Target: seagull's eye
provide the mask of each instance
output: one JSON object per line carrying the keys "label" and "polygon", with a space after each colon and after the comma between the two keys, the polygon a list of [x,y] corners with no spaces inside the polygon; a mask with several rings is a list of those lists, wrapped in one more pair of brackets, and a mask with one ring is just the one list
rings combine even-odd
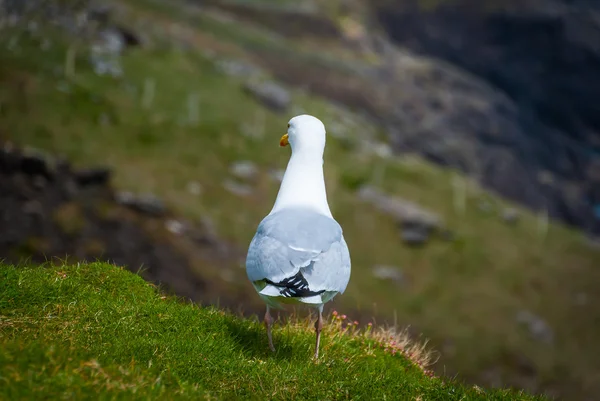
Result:
{"label": "seagull's eye", "polygon": [[288,122],[287,126],[288,130],[290,128],[290,124]]}

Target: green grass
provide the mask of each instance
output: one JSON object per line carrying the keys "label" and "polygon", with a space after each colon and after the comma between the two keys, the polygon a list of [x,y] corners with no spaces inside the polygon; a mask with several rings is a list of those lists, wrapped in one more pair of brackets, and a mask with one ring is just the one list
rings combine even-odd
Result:
{"label": "green grass", "polygon": [[429,376],[419,366],[402,354],[418,354],[422,360],[425,355],[422,347],[413,345],[391,351],[389,338],[384,339],[382,332],[360,331],[333,317],[324,328],[321,359],[312,361],[313,334],[309,322],[301,320],[284,326],[276,325],[273,336],[279,350],[272,355],[267,347],[264,329],[258,321],[241,319],[212,307],[199,307],[162,294],[138,276],[120,268],[101,263],[36,267],[0,266],[0,398],[5,399],[144,399],[356,399],[373,400],[396,399],[453,400],[529,400],[540,399],[505,390],[488,391]]}
{"label": "green grass", "polygon": [[[582,233],[551,223],[547,232],[539,234],[537,216],[522,209],[519,224],[506,225],[498,215],[510,204],[471,185],[466,192],[464,212],[454,207],[454,173],[433,166],[417,158],[382,159],[359,150],[357,138],[381,136],[380,128],[348,109],[341,108],[302,90],[292,88],[294,108],[283,116],[265,109],[242,90],[241,81],[219,73],[211,59],[202,55],[210,51],[216,59],[233,57],[251,61],[257,56],[238,38],[257,34],[243,24],[202,24],[191,15],[180,21],[180,13],[159,13],[142,7],[138,1],[132,2],[122,20],[135,25],[163,28],[174,22],[189,34],[189,50],[152,45],[128,51],[122,59],[126,76],[121,80],[96,76],[87,63],[84,46],[79,44],[74,76],[64,76],[65,55],[71,40],[51,30],[36,34],[3,31],[0,42],[0,137],[66,156],[78,165],[107,164],[115,168],[115,187],[136,192],[155,192],[179,215],[195,220],[208,217],[214,222],[219,236],[245,251],[260,219],[270,210],[279,184],[269,178],[269,170],[284,168],[290,151],[278,149],[278,141],[292,115],[304,111],[320,117],[331,132],[334,126],[349,138],[341,140],[329,135],[325,159],[327,186],[333,213],[343,227],[351,251],[353,269],[348,291],[336,300],[336,307],[365,318],[396,319],[431,339],[443,356],[437,370],[481,382],[484,372],[497,369],[505,380],[518,384],[524,359],[534,367],[537,386],[557,387],[571,397],[598,390],[598,359],[594,353],[600,333],[600,297],[595,284],[600,281],[600,253],[587,245]],[[420,250],[402,246],[396,222],[356,199],[356,183],[368,183],[437,211],[459,238],[452,243],[436,239]],[[197,274],[209,277],[216,293],[242,292],[249,306],[262,307],[237,260],[229,265],[239,286],[219,279],[219,267],[196,263]],[[229,164],[239,160],[253,160],[260,170],[252,196],[240,198],[224,190],[222,182],[230,178]],[[520,310],[530,310],[543,318],[554,331],[554,344],[536,341],[515,319]],[[370,268],[377,264],[399,265],[406,277],[407,285],[401,288],[374,278]],[[199,122],[188,121],[188,97],[198,96]],[[150,80],[156,84],[152,103],[143,105],[144,84]],[[185,190],[190,181],[199,181],[204,189],[200,197]],[[491,214],[478,210],[478,202],[489,198],[494,205]],[[177,33],[165,28],[161,38],[178,43]],[[52,46],[45,53],[38,48],[43,36],[51,38]],[[582,293],[588,298],[585,305],[574,301]],[[17,44],[9,51],[6,45],[16,36]],[[221,35],[213,26],[234,32]],[[276,55],[281,44],[271,49]]]}

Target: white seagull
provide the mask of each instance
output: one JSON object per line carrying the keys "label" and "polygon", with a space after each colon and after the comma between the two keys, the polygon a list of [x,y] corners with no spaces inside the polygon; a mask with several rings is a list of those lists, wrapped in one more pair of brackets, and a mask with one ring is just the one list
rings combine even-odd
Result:
{"label": "white seagull", "polygon": [[267,332],[269,347],[274,352],[271,330],[273,320],[270,314],[270,308],[284,309],[282,304],[303,304],[317,309],[315,359],[319,354],[320,335],[323,323],[322,313],[324,304],[346,289],[350,277],[351,265],[349,251],[340,225],[333,219],[327,200],[323,169],[323,157],[326,140],[325,125],[318,119],[309,115],[299,115],[289,120],[287,133],[281,137],[280,146],[291,145],[292,153],[272,211],[261,222],[249,247],[246,263],[247,276],[267,306],[264,321]]}

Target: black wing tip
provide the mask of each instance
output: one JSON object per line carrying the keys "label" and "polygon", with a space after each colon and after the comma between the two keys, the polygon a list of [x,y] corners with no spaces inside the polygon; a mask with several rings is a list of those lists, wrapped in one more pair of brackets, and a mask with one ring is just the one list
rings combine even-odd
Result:
{"label": "black wing tip", "polygon": [[280,294],[285,297],[293,298],[300,297],[306,297],[319,295],[325,292],[325,290],[315,291],[310,290],[309,285],[307,281],[300,271],[297,274],[291,277],[285,279],[277,283],[272,282],[271,280],[265,279],[265,282],[271,285],[278,287],[282,287]]}

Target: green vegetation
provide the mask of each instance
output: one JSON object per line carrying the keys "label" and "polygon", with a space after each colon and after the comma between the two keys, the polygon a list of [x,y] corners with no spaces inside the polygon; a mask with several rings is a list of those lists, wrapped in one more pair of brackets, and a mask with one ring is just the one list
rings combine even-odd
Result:
{"label": "green vegetation", "polygon": [[[24,29],[3,30],[0,43],[0,137],[63,155],[79,165],[107,164],[115,168],[115,187],[136,192],[154,192],[176,212],[190,219],[212,218],[220,236],[245,250],[259,221],[271,208],[279,184],[269,177],[271,169],[284,169],[289,153],[277,144],[290,116],[305,111],[322,119],[329,131],[325,170],[332,211],[343,227],[352,254],[353,270],[348,291],[336,300],[337,308],[384,320],[396,316],[399,322],[425,334],[442,354],[439,372],[460,373],[462,377],[480,381],[485,370],[499,371],[502,378],[520,377],[524,360],[533,367],[540,386],[566,382],[572,394],[597,386],[595,349],[600,333],[599,253],[588,245],[580,233],[554,223],[541,232],[537,216],[522,209],[518,224],[508,225],[498,216],[508,203],[483,192],[464,177],[410,157],[384,159],[363,150],[358,139],[382,137],[378,127],[349,110],[292,87],[293,108],[283,115],[269,111],[242,90],[243,80],[220,73],[214,60],[257,60],[248,41],[266,33],[262,28],[187,12],[184,20],[175,5],[171,14],[146,7],[146,2],[131,1],[122,6],[120,18],[150,36],[149,44],[128,50],[122,58],[124,79],[96,75],[89,65],[85,45],[48,28],[33,34]],[[363,358],[364,349],[352,338],[324,348],[334,364],[313,366],[305,358],[311,337],[307,331],[280,328],[276,339],[285,346],[275,359],[266,359],[259,325],[215,312],[161,300],[137,278],[96,264],[89,268],[64,268],[67,276],[64,280],[54,270],[6,268],[2,282],[3,316],[9,307],[17,317],[3,318],[3,361],[13,367],[2,375],[35,383],[32,388],[60,392],[76,383],[107,392],[145,388],[134,396],[158,395],[172,387],[173,394],[240,395],[253,393],[293,398],[346,396],[368,399],[375,389],[388,392],[388,397],[401,391],[428,399],[453,399],[442,390],[466,391],[424,378],[415,370],[414,383],[391,357]],[[438,212],[457,235],[456,242],[435,238],[422,249],[402,246],[396,222],[356,198],[355,189],[365,182]],[[252,160],[260,170],[251,195],[241,198],[227,191],[222,183],[230,179],[229,164],[241,160]],[[524,309],[543,317],[555,335],[551,345],[537,340],[515,318]],[[370,270],[377,263],[402,267],[407,286],[377,280]],[[246,291],[248,303],[260,304],[250,285],[240,288],[214,277],[215,266],[205,266],[196,273],[210,277],[221,292]],[[274,55],[282,48],[309,47],[277,36],[277,47],[268,40],[259,42]],[[65,231],[76,233],[78,228],[67,211],[56,218],[65,223]],[[77,57],[71,75],[64,72],[69,47]],[[385,374],[354,382],[355,375],[384,370]],[[200,197],[185,188],[195,180],[204,188]],[[295,61],[310,71],[312,59],[299,55]],[[31,391],[25,381],[2,391]],[[463,210],[453,201],[463,196],[456,181],[465,185]],[[482,211],[478,206],[482,200],[490,201],[492,212]],[[236,278],[245,283],[245,273],[235,265]],[[355,365],[340,362],[353,355],[361,361]],[[585,304],[575,301],[580,293],[586,296]],[[40,46],[47,38],[51,44],[43,51]],[[328,331],[327,344],[335,335]]]}
{"label": "green vegetation", "polygon": [[[0,398],[5,399],[141,399],[355,399],[374,400],[397,399],[452,400],[533,400],[538,398],[503,390],[485,392],[477,387],[467,387],[451,381],[428,376],[414,361],[424,361],[427,356],[422,347],[407,344],[405,337],[382,331],[360,331],[339,316],[331,318],[323,331],[322,358],[315,362],[310,351],[314,340],[310,322],[300,320],[282,327],[276,324],[274,335],[279,350],[272,355],[266,346],[264,329],[258,321],[243,320],[217,309],[200,307],[163,295],[139,277],[123,269],[100,263],[85,265],[63,265],[29,268],[0,265],[0,382]],[[397,341],[405,347],[394,346],[391,341]]]}

